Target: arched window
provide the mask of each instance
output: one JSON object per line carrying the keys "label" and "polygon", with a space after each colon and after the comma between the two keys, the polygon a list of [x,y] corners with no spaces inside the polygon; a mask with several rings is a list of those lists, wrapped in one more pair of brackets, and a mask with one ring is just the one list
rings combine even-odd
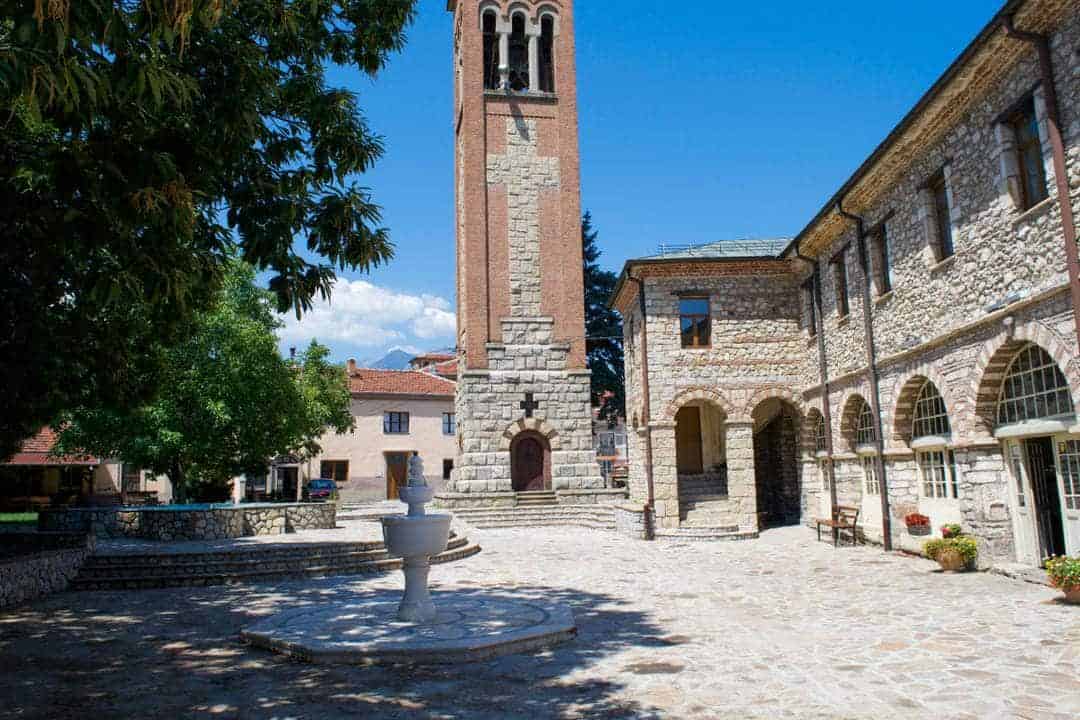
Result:
{"label": "arched window", "polygon": [[483,18],[484,86],[485,90],[498,90],[500,85],[499,70],[499,38],[497,32],[497,13],[492,9],[484,12]]}
{"label": "arched window", "polygon": [[539,53],[539,88],[540,92],[555,93],[554,48],[555,18],[551,15],[544,15],[541,20],[541,29]]}
{"label": "arched window", "polygon": [[950,435],[951,430],[946,407],[943,399],[933,382],[927,381],[924,385],[915,403],[912,438],[914,439],[931,436],[944,437]]}
{"label": "arched window", "polygon": [[816,452],[822,453],[827,451],[827,429],[823,415],[818,414],[815,426],[815,442]]}
{"label": "arched window", "polygon": [[1067,381],[1054,359],[1042,348],[1034,344],[1030,344],[1019,352],[1012,362],[1006,374],[998,404],[998,424],[1003,425],[1038,419],[1073,415],[1075,411]]}
{"label": "arched window", "polygon": [[869,404],[864,400],[862,404],[857,417],[855,438],[856,440],[856,445],[873,445],[876,441],[876,436],[873,419],[873,413]]}
{"label": "arched window", "polygon": [[529,89],[530,76],[529,53],[528,46],[529,42],[526,32],[526,18],[525,13],[514,13],[512,20],[511,33],[509,44],[509,68],[510,74],[509,81],[510,89],[516,92],[524,91]]}

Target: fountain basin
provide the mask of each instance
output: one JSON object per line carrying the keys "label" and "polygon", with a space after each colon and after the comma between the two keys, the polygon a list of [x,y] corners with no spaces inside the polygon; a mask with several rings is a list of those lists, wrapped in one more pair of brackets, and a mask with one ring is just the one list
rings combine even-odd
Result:
{"label": "fountain basin", "polygon": [[390,556],[403,558],[426,557],[437,555],[445,550],[448,544],[452,516],[441,514],[411,516],[401,515],[383,516],[382,522],[385,545]]}

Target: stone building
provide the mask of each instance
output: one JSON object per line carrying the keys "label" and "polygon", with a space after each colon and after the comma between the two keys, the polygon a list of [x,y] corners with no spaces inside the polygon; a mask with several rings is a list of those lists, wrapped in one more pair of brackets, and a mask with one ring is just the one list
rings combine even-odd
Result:
{"label": "stone building", "polygon": [[438,499],[446,506],[516,505],[519,493],[540,493],[553,501],[604,490],[593,446],[590,406],[590,376],[585,359],[581,223],[573,18],[571,1],[452,0],[454,38],[457,228],[458,385],[457,400],[459,455],[448,489]]}
{"label": "stone building", "polygon": [[624,315],[633,502],[661,534],[706,527],[719,536],[751,536],[768,524],[826,518],[835,504],[858,505],[865,536],[891,545],[919,546],[905,529],[904,516],[916,511],[929,516],[934,526],[956,521],[981,539],[984,561],[1034,564],[1049,553],[1080,553],[1080,427],[1075,416],[1080,393],[1076,219],[1080,180],[1080,6],[1061,0],[1009,1],[875,151],[794,239],[672,249],[627,263],[612,302]]}

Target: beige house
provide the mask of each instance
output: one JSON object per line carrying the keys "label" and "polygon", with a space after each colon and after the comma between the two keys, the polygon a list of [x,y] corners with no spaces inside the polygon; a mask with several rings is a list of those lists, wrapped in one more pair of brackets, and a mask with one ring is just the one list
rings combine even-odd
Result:
{"label": "beige house", "polygon": [[357,368],[354,360],[349,360],[348,371],[356,429],[351,434],[329,434],[320,439],[323,453],[303,463],[302,472],[306,479],[322,477],[334,479],[338,485],[341,499],[348,502],[396,499],[398,487],[405,483],[408,457],[418,453],[423,460],[427,481],[440,491],[452,471],[457,450],[456,421],[454,410],[455,383],[431,373],[417,370],[394,371]]}

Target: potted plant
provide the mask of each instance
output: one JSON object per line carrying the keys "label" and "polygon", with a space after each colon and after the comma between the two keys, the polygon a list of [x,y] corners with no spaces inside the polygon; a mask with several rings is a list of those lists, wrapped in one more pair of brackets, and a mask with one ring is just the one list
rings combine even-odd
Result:
{"label": "potted plant", "polygon": [[1051,584],[1064,592],[1065,602],[1072,604],[1080,604],[1080,557],[1054,557],[1048,559],[1045,564],[1046,571]]}
{"label": "potted plant", "polygon": [[965,570],[971,567],[977,557],[978,549],[976,539],[962,534],[951,534],[950,536],[931,540],[924,544],[924,554],[929,558],[938,562],[941,569],[947,572],[957,572]]}
{"label": "potted plant", "polygon": [[930,518],[917,512],[913,512],[905,516],[904,520],[908,530],[909,534],[916,536],[928,535],[930,532]]}
{"label": "potted plant", "polygon": [[958,524],[946,524],[941,527],[941,533],[943,538],[947,539],[959,537],[963,534],[961,526]]}

